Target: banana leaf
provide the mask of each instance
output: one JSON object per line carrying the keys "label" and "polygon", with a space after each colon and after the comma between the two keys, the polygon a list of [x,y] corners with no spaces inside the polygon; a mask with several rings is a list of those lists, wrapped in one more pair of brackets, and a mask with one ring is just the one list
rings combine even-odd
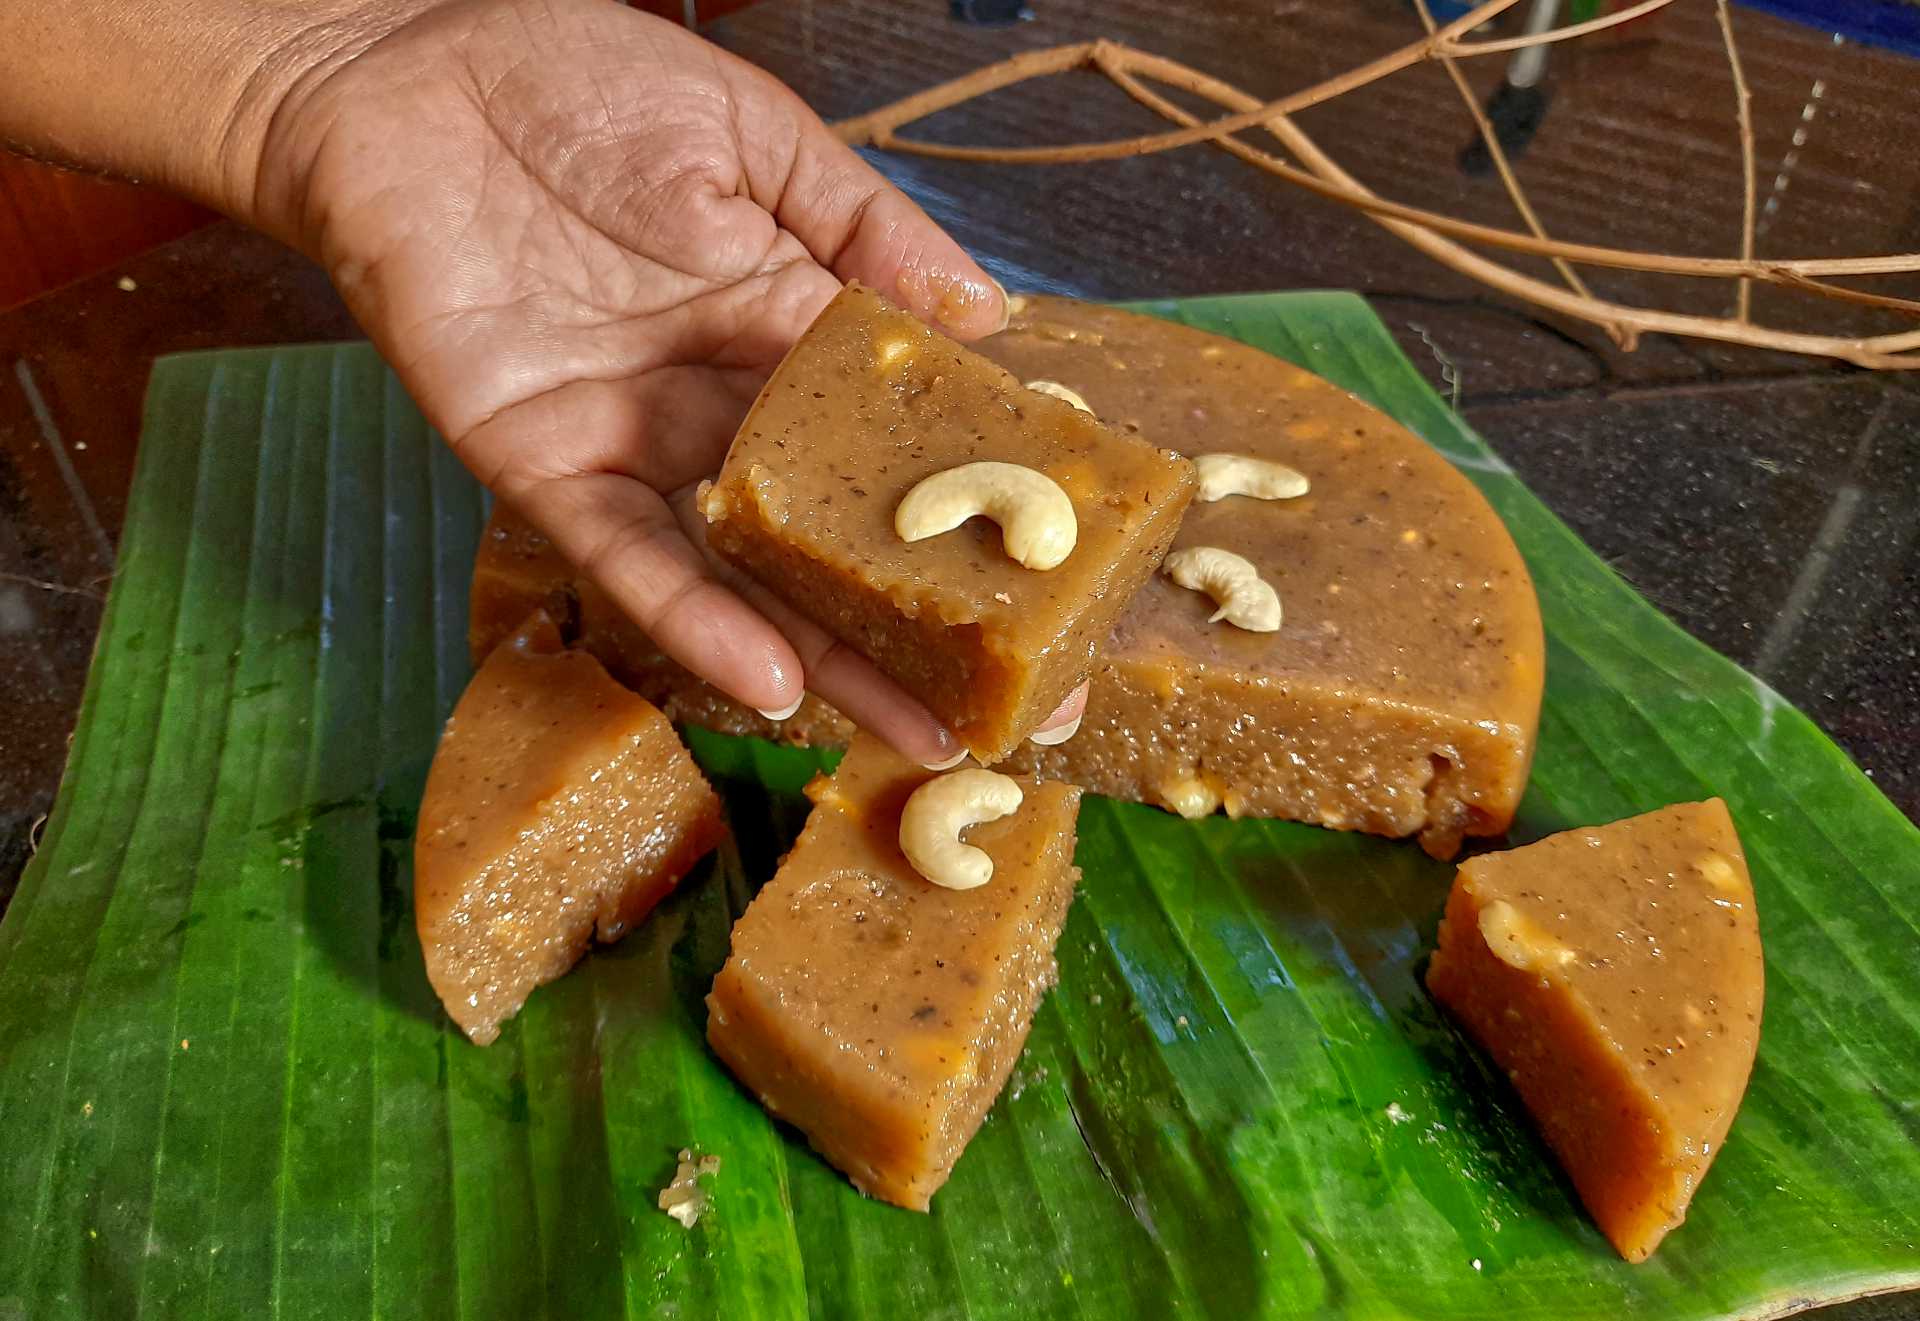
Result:
{"label": "banana leaf", "polygon": [[[1236,336],[1348,386],[1416,429],[1482,487],[1511,528],[1539,583],[1551,667],[1536,769],[1516,839],[1718,793],[1732,805],[1751,859],[1769,965],[1765,1031],[1746,1104],[1686,1223],[1645,1266],[1624,1265],[1591,1226],[1502,1080],[1434,1007],[1419,982],[1451,872],[1411,846],[1272,821],[1188,820],[1091,798],[1081,822],[1082,888],[1059,948],[1061,974],[1011,1084],[927,1217],[864,1200],[738,1087],[703,1045],[703,996],[739,911],[800,826],[813,754],[696,733],[696,751],[726,792],[737,836],[638,932],[538,993],[490,1049],[453,1031],[426,985],[410,912],[413,815],[438,731],[467,676],[464,597],[484,499],[364,344],[196,354],[156,366],[120,564],[58,807],[0,930],[0,1317],[1050,1317],[1746,1318],[1920,1281],[1920,834],[1816,728],[1772,691],[1670,624],[1583,546],[1427,388],[1359,298],[1308,293],[1153,303],[1144,310]],[[720,1156],[710,1212],[689,1231],[655,1207],[682,1147]]]}

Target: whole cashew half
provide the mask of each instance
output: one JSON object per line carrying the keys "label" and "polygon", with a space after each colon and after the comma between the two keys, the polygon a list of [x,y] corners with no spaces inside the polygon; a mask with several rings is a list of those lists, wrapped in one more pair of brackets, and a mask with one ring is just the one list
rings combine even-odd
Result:
{"label": "whole cashew half", "polygon": [[1307,477],[1287,465],[1242,454],[1216,453],[1198,456],[1195,460],[1199,483],[1195,498],[1199,502],[1211,502],[1236,495],[1245,495],[1264,500],[1289,499],[1304,495],[1311,489]]}
{"label": "whole cashew half", "polygon": [[1057,482],[1039,471],[1010,463],[977,460],[923,479],[907,493],[895,510],[895,530],[903,541],[914,542],[955,529],[975,515],[984,515],[1000,525],[1007,555],[1031,570],[1051,570],[1066,560],[1077,542],[1077,520],[1071,500]]}
{"label": "whole cashew half", "polygon": [[1248,560],[1222,548],[1201,546],[1182,549],[1167,555],[1161,568],[1178,586],[1207,593],[1219,607],[1208,622],[1224,619],[1243,630],[1255,632],[1277,632],[1282,622],[1282,608],[1277,594]]}
{"label": "whole cashew half", "polygon": [[947,774],[925,782],[910,795],[902,811],[898,842],[909,861],[928,881],[948,889],[965,890],[983,886],[993,875],[993,859],[981,849],[959,841],[960,832],[969,826],[998,820],[1018,810],[1024,795],[1019,783],[1007,775],[982,769],[967,769]]}
{"label": "whole cashew half", "polygon": [[1081,395],[1067,386],[1055,381],[1042,379],[1025,382],[1025,388],[1063,400],[1079,411],[1090,413],[1094,412]]}

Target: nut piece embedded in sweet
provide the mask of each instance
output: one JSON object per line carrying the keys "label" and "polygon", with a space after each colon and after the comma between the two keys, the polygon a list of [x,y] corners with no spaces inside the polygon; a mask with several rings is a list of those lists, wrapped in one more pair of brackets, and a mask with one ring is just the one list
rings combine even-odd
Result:
{"label": "nut piece embedded in sweet", "polygon": [[1030,570],[1051,570],[1069,557],[1077,541],[1077,519],[1071,500],[1057,482],[1037,470],[1006,462],[978,461],[958,466],[923,479],[908,492],[895,511],[895,530],[903,541],[914,542],[955,529],[972,517],[982,514],[1000,525],[1006,554]]}
{"label": "nut piece embedded in sweet", "polygon": [[1067,386],[1055,381],[1043,379],[1036,379],[1025,383],[1025,388],[1063,400],[1079,411],[1090,413],[1094,412],[1081,395]]}
{"label": "nut piece embedded in sweet", "polygon": [[1305,475],[1287,465],[1243,454],[1214,453],[1197,456],[1194,461],[1199,478],[1195,501],[1211,503],[1237,494],[1263,500],[1290,499],[1305,495],[1311,488]]}
{"label": "nut piece embedded in sweet", "polygon": [[1695,861],[1694,867],[1711,886],[1725,894],[1740,895],[1746,893],[1746,887],[1728,859],[1716,853],[1707,853]]}
{"label": "nut piece embedded in sweet", "polygon": [[1219,607],[1208,622],[1226,621],[1248,632],[1276,632],[1282,623],[1282,607],[1276,591],[1260,577],[1257,569],[1243,557],[1220,548],[1203,546],[1185,548],[1167,555],[1161,568],[1178,586],[1207,593]]}
{"label": "nut piece embedded in sweet", "polygon": [[911,794],[902,810],[898,841],[909,862],[927,880],[948,889],[963,890],[980,887],[991,878],[994,865],[991,857],[981,849],[961,842],[959,835],[967,827],[1000,819],[1019,809],[1024,795],[1018,781],[997,772],[974,768],[955,772],[927,781]]}
{"label": "nut piece embedded in sweet", "polygon": [[1185,819],[1201,819],[1211,815],[1222,806],[1221,794],[1197,774],[1188,774],[1162,784],[1160,789],[1163,800],[1172,810]]}
{"label": "nut piece embedded in sweet", "polygon": [[1573,962],[1577,956],[1575,951],[1563,944],[1505,900],[1494,900],[1481,909],[1478,920],[1479,929],[1490,951],[1503,962],[1520,971],[1543,973]]}

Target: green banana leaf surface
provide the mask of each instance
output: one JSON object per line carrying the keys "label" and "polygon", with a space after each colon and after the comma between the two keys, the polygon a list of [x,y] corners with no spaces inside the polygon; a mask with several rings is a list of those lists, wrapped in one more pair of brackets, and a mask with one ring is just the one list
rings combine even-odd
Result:
{"label": "green banana leaf surface", "polygon": [[[1080,822],[1081,891],[1059,946],[1060,975],[1009,1088],[925,1217],[866,1200],[740,1089],[704,1045],[704,992],[726,952],[729,926],[800,826],[814,754],[694,733],[694,748],[726,793],[736,837],[641,929],[547,988],[484,1050],[452,1030],[426,983],[410,907],[413,814],[439,730],[468,675],[464,603],[484,498],[364,344],[185,355],[156,366],[120,564],[58,807],[0,930],[0,1317],[949,1317],[1708,1318],[1769,1316],[1812,1301],[1920,1282],[1920,834],[1814,726],[1769,689],[1675,628],[1579,543],[1425,385],[1358,297],[1310,293],[1152,303],[1143,310],[1241,338],[1350,387],[1424,435],[1486,491],[1533,568],[1546,621],[1550,669],[1537,762],[1516,840],[1717,793],[1730,803],[1752,864],[1767,955],[1766,1025],[1747,1101],[1686,1222],[1647,1265],[1625,1265],[1591,1226],[1505,1084],[1429,1001],[1419,982],[1452,871],[1409,845],[1278,822],[1203,820],[1089,798]],[[689,1230],[656,1208],[682,1147],[719,1156],[708,1214]]]}

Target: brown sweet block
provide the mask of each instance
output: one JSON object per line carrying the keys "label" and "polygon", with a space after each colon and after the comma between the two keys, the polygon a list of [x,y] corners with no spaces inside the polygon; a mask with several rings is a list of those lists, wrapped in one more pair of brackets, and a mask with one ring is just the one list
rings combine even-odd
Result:
{"label": "brown sweet block", "polygon": [[1505,1070],[1600,1228],[1628,1261],[1642,1261],[1684,1217],[1690,1200],[1721,1147],[1746,1088],[1758,1041],[1764,976],[1754,897],[1741,847],[1725,805],[1714,799],[1670,807],[1603,827],[1572,830],[1513,851],[1476,857],[1460,866],[1426,979],[1431,990]]}
{"label": "brown sweet block", "polygon": [[1064,784],[1023,782],[1024,801],[1014,815],[970,828],[964,839],[994,859],[993,877],[977,890],[948,890],[928,882],[911,867],[897,844],[902,805],[933,773],[905,761],[871,736],[860,735],[832,778],[818,777],[807,791],[816,804],[799,841],[732,931],[732,950],[709,995],[708,1037],[716,1052],[772,1113],[792,1123],[865,1194],[924,1212],[1001,1090],[1024,1043],[1038,1002],[1056,978],[1053,952],[1079,874],[1072,863],[1080,789]]}
{"label": "brown sweet block", "polygon": [[491,1042],[533,989],[562,975],[581,957],[592,937],[614,942],[640,921],[725,834],[720,803],[661,712],[611,679],[595,659],[582,651],[563,651],[557,628],[539,611],[490,655],[459,700],[436,752],[421,805],[415,844],[415,916],[430,981],[453,1019],[479,1044]]}
{"label": "brown sweet block", "polygon": [[1010,766],[1183,812],[1284,817],[1390,836],[1417,835],[1433,855],[1451,857],[1463,836],[1504,832],[1527,784],[1544,676],[1543,634],[1530,576],[1503,525],[1473,485],[1418,437],[1327,381],[1253,348],[1165,321],[1062,299],[1032,298],[982,350],[1021,378],[1062,381],[1112,425],[1191,455],[1244,454],[1289,465],[1311,481],[1308,495],[1272,501],[1236,495],[1189,507],[1173,549],[1212,545],[1246,557],[1277,592],[1284,611],[1280,630],[1261,634],[1209,621],[1215,602],[1158,574],[1136,595],[1103,649],[1080,733],[1055,748],[1022,747]]}
{"label": "brown sweet block", "polygon": [[580,577],[548,539],[498,504],[480,540],[471,588],[469,642],[476,667],[536,609],[546,609],[557,620],[566,620],[573,645],[598,658],[612,676],[660,708],[675,723],[805,745],[843,746],[852,733],[852,724],[819,698],[808,695],[793,717],[775,722],[706,684],[656,648],[648,637],[591,581]]}
{"label": "brown sweet block", "polygon": [[[982,763],[1001,760],[1091,672],[1094,653],[1127,601],[1158,564],[1194,489],[1192,466],[1175,455],[1108,430],[1069,403],[1037,392],[859,286],[850,286],[830,304],[784,360],[750,411],[705,502],[710,544],[878,666],[943,720]],[[1008,463],[1043,472],[1065,490],[1077,519],[1077,545],[1062,565],[1045,571],[1026,568],[1004,552],[1000,529],[978,517],[947,533],[908,543],[895,532],[895,508],[922,479],[979,460]]]}

